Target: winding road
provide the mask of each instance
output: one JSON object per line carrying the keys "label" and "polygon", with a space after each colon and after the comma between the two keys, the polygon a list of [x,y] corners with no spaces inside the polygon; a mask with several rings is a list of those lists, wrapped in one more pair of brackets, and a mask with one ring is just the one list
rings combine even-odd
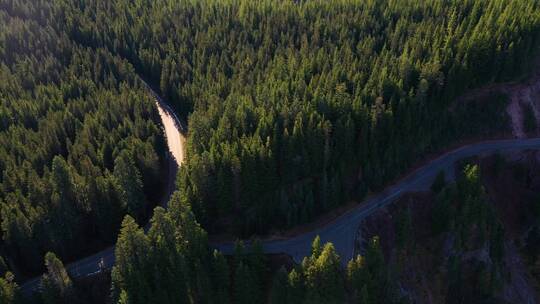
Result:
{"label": "winding road", "polygon": [[[266,253],[284,253],[289,255],[299,262],[306,256],[310,254],[312,240],[319,234],[322,242],[332,242],[340,255],[343,263],[349,260],[353,255],[356,231],[361,220],[391,203],[403,193],[427,189],[440,170],[445,171],[448,178],[454,178],[453,168],[456,161],[472,156],[497,152],[518,151],[533,149],[540,149],[540,138],[532,138],[528,139],[517,139],[486,141],[464,146],[444,154],[424,165],[402,179],[397,183],[388,187],[382,192],[369,198],[360,205],[339,217],[327,225],[306,233],[287,239],[269,240],[263,241],[263,248]],[[185,139],[183,135],[188,130],[181,121],[159,96],[145,83],[148,89],[155,98],[159,113],[162,120],[170,151],[169,166],[175,170],[169,170],[169,183],[163,204],[166,204],[167,199],[174,189],[174,176],[177,166],[181,165],[184,157],[184,145]],[[67,265],[66,269],[72,278],[89,276],[100,272],[99,262],[103,260],[104,268],[110,269],[114,264],[114,245],[93,255]],[[28,295],[39,288],[40,276],[24,282],[21,287],[23,294]],[[212,247],[220,250],[226,254],[231,254],[234,249],[234,243],[225,243],[221,244],[212,244]]]}
{"label": "winding road", "polygon": [[[486,141],[464,146],[444,154],[424,165],[402,179],[397,183],[388,187],[381,193],[369,198],[360,205],[326,225],[310,232],[286,239],[263,241],[262,245],[265,253],[285,253],[293,257],[296,262],[300,262],[305,256],[309,256],[313,239],[318,235],[322,243],[332,242],[340,256],[343,264],[347,263],[353,256],[355,239],[358,226],[361,221],[379,209],[383,208],[395,201],[400,195],[408,192],[425,190],[430,187],[435,177],[440,171],[444,171],[447,179],[454,179],[454,166],[457,161],[472,156],[497,152],[520,151],[535,149],[540,149],[540,138],[531,138],[529,139],[517,139]],[[233,254],[234,244],[228,243],[214,246],[226,254]]]}

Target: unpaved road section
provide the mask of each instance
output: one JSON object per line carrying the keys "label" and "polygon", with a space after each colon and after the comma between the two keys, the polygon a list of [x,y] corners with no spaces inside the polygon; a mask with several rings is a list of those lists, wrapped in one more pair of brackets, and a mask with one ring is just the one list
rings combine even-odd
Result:
{"label": "unpaved road section", "polygon": [[179,167],[184,161],[185,157],[186,140],[185,135],[187,132],[187,128],[171,109],[151,87],[143,80],[141,80],[151,94],[155,99],[159,114],[161,118],[170,154],[173,156],[174,160]]}

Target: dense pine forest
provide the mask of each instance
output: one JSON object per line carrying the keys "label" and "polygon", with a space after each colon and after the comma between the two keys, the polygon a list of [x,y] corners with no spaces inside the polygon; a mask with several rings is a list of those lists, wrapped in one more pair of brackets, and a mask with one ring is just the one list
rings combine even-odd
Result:
{"label": "dense pine forest", "polygon": [[[116,264],[112,271],[111,302],[124,304],[169,303],[236,303],[240,304],[263,303],[277,304],[406,303],[410,303],[398,285],[397,277],[407,274],[407,268],[394,259],[391,263],[385,256],[378,237],[369,238],[364,253],[347,262],[344,269],[340,257],[331,243],[322,244],[317,236],[313,241],[310,255],[297,265],[272,269],[259,241],[255,241],[248,247],[237,241],[233,256],[226,257],[219,252],[210,250],[207,235],[196,220],[190,206],[182,201],[180,193],[176,192],[171,198],[168,210],[157,207],[151,220],[152,226],[146,234],[131,216],[124,218],[116,248]],[[428,214],[434,229],[417,234],[412,226],[411,213],[405,210],[396,216],[392,225],[396,231],[395,249],[398,260],[421,253],[419,243],[423,241],[422,233],[437,237],[454,227],[457,237],[454,245],[458,248],[476,248],[476,243],[488,244],[488,253],[494,264],[473,273],[472,278],[465,275],[466,261],[462,261],[460,255],[451,255],[443,289],[448,293],[447,303],[499,303],[494,301],[497,290],[504,283],[503,262],[503,230],[486,198],[477,166],[465,166],[462,175],[455,184],[435,183],[432,191],[436,199]],[[70,278],[60,260],[51,252],[44,257],[47,271],[43,276],[40,296],[35,299],[35,303],[91,303],[82,296]],[[18,303],[15,294],[16,286],[0,279],[0,300],[4,295],[7,303]],[[480,283],[478,290],[467,284],[476,280]],[[493,302],[480,302],[490,298]]]}
{"label": "dense pine forest", "polygon": [[42,272],[44,253],[53,251],[66,260],[90,253],[115,241],[123,216],[129,214],[141,221],[145,219],[158,198],[161,183],[164,142],[159,119],[153,100],[141,86],[131,65],[103,49],[91,49],[74,44],[66,34],[28,19],[20,19],[0,10],[0,149],[0,211],[1,227],[0,256],[6,257],[4,262],[22,272]]}
{"label": "dense pine forest", "polygon": [[[261,252],[239,253],[229,259],[208,249],[207,234],[224,231],[240,236],[263,234],[308,222],[325,212],[380,189],[423,157],[459,140],[499,135],[507,131],[506,95],[494,95],[482,103],[454,101],[466,91],[486,84],[517,80],[528,73],[540,45],[540,0],[335,0],[260,0],[110,1],[88,0],[0,0],[0,276],[0,303],[16,301],[14,274],[25,276],[47,270],[43,283],[43,303],[74,303],[69,280],[60,260],[71,261],[117,240],[117,264],[112,273],[112,298],[119,303],[255,303],[272,297],[272,302],[342,303],[344,299],[375,303],[380,295],[389,295],[388,302],[398,301],[375,238],[368,256],[350,262],[348,275],[339,269],[339,258],[331,246],[314,243],[313,254],[294,270],[280,270],[271,284]],[[187,157],[177,176],[177,192],[170,202],[170,210],[155,209],[147,235],[141,229],[160,197],[164,177],[165,143],[155,103],[139,78],[149,81],[188,124]],[[366,262],[369,271],[356,275]],[[271,285],[271,295],[266,296],[264,285]]]}
{"label": "dense pine forest", "polygon": [[504,98],[496,95],[483,107],[468,104],[452,105],[452,101],[464,91],[490,82],[510,80],[524,73],[538,47],[540,28],[539,1],[401,1],[207,1],[58,1],[36,5],[32,11],[24,1],[4,5],[10,14],[23,17],[37,16],[37,20],[67,33],[77,43],[96,48],[104,48],[127,59],[142,75],[151,80],[182,115],[189,118],[188,160],[178,181],[184,200],[191,203],[201,223],[211,231],[222,230],[224,225],[230,226],[231,220],[218,221],[232,214],[235,231],[248,235],[306,222],[315,216],[367,191],[376,190],[403,171],[421,156],[459,138],[492,134],[505,127]]}
{"label": "dense pine forest", "polygon": [[[257,241],[248,249],[240,242],[236,244],[234,255],[228,259],[218,252],[209,252],[205,231],[201,229],[188,205],[183,204],[178,193],[172,199],[169,211],[158,208],[152,220],[153,226],[147,236],[135,223],[129,216],[123,222],[116,250],[118,261],[112,272],[113,288],[113,302],[124,303],[191,303],[236,303],[240,304],[261,303],[289,304],[302,303],[316,304],[331,303],[344,303],[349,297],[363,303],[400,303],[401,299],[397,292],[397,287],[391,280],[393,274],[387,266],[377,238],[371,240],[365,256],[358,256],[348,263],[347,270],[343,271],[339,256],[331,243],[322,244],[317,237],[313,242],[311,256],[305,258],[300,265],[288,270],[283,267],[274,273],[270,272],[266,258],[262,252],[262,248]],[[180,236],[175,239],[173,235]]]}

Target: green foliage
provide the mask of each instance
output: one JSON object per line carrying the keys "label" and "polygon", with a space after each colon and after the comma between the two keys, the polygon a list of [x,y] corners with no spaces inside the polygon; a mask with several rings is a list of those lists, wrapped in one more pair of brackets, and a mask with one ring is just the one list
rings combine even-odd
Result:
{"label": "green foliage", "polygon": [[235,280],[234,285],[234,293],[235,303],[242,304],[259,303],[261,300],[259,293],[260,293],[261,286],[257,286],[257,280],[254,271],[247,265],[241,262],[236,267],[236,271],[234,276]]}
{"label": "green foliage", "polygon": [[316,258],[319,257],[322,251],[322,247],[320,237],[317,235],[313,241],[312,244],[311,256]]}
{"label": "green foliage", "polygon": [[[488,302],[492,300],[503,286],[504,278],[504,267],[505,241],[503,225],[498,221],[495,209],[488,200],[482,182],[478,165],[466,165],[456,183],[447,185],[437,196],[432,211],[432,229],[435,236],[445,232],[445,238],[455,237],[453,250],[461,254],[449,256],[447,267],[447,280],[448,284],[447,297],[447,303],[478,303],[482,301]],[[487,250],[489,257],[488,262],[462,258],[462,253],[474,250]]]}
{"label": "green foliage", "polygon": [[181,194],[177,192],[170,198],[169,211],[157,206],[151,221],[152,226],[146,235],[134,219],[128,216],[124,219],[116,247],[116,263],[112,271],[113,297],[116,303],[231,303],[231,294],[235,303],[258,303],[262,298],[262,286],[266,270],[266,263],[262,254],[262,249],[255,243],[253,249],[247,250],[240,244],[233,268],[222,254],[216,251],[210,252],[206,233],[197,222],[190,205],[184,202]]}
{"label": "green foliage", "polygon": [[[115,295],[119,295],[120,299],[125,298],[129,299],[129,303],[144,303],[150,301],[152,296],[149,285],[150,279],[145,276],[150,272],[149,266],[150,258],[150,241],[143,231],[137,224],[133,218],[126,216],[122,223],[122,227],[116,244],[115,253],[115,265],[112,271],[113,291]],[[155,216],[160,216],[157,211]],[[182,287],[178,286],[179,290]]]}
{"label": "green foliage", "polygon": [[143,231],[131,217],[127,216],[124,220],[116,248],[116,263],[112,271],[113,289],[113,299],[118,303],[230,303],[232,294],[235,303],[258,303],[262,301],[263,293],[263,281],[266,275],[266,263],[260,247],[255,243],[250,251],[244,252],[243,245],[239,245],[238,254],[235,258],[236,262],[232,271],[232,285],[230,281],[231,273],[227,260],[218,250],[209,255],[206,234],[194,219],[190,206],[182,203],[179,193],[174,193],[170,203],[171,210],[167,211],[159,207],[155,209],[148,235]]}
{"label": "green foliage", "polygon": [[13,273],[7,272],[4,277],[0,277],[0,303],[5,304],[11,304],[22,303],[20,297],[18,293],[18,287],[14,280]]}
{"label": "green foliage", "polygon": [[355,294],[353,295],[355,298],[359,296],[358,291],[361,290],[362,286],[366,284],[369,277],[365,267],[365,257],[361,256],[362,255],[358,255],[347,263],[347,282],[350,289],[354,291]]}
{"label": "green foliage", "polygon": [[[74,42],[65,24],[60,23],[50,14],[63,5],[59,2],[29,1],[0,1],[0,216],[1,234],[0,253],[24,275],[43,271],[42,259],[46,252],[53,251],[63,259],[76,257],[111,243],[116,237],[122,217],[128,213],[138,217],[147,206],[146,197],[154,199],[161,183],[156,177],[164,158],[163,139],[159,117],[153,100],[138,79],[131,65],[103,48],[91,49]],[[118,174],[114,168],[115,159],[122,158],[124,154],[136,155],[129,163],[130,174]],[[123,178],[140,179],[134,183]],[[138,184],[126,191],[125,186]],[[135,204],[138,210],[131,210]]]}
{"label": "green foliage", "polygon": [[[112,271],[113,287],[113,299],[118,303],[265,303],[267,286],[269,286],[269,303],[291,304],[342,303],[350,296],[346,294],[350,290],[352,299],[371,301],[366,303],[378,303],[376,299],[381,299],[385,303],[396,303],[395,288],[389,275],[377,238],[372,239],[365,258],[360,256],[349,262],[346,273],[343,274],[339,256],[330,242],[321,246],[319,237],[313,241],[313,247],[318,249],[315,253],[304,259],[303,263],[288,273],[283,267],[275,273],[272,285],[266,285],[267,267],[268,263],[256,241],[246,248],[240,241],[230,267],[225,257],[217,251],[208,255],[208,244],[202,235],[198,235],[197,229],[185,229],[191,225],[198,226],[196,222],[186,222],[179,226],[172,225],[172,214],[159,207],[155,210],[150,231],[146,235],[133,219],[127,216],[124,220],[115,253],[117,261]],[[194,249],[186,245],[199,238],[203,244],[202,251],[188,252]],[[189,214],[176,214],[190,219]],[[187,205],[183,212],[190,212]],[[195,231],[195,235],[190,235],[189,231]],[[204,263],[207,258],[211,263]],[[176,193],[173,200],[179,197]],[[193,241],[186,241],[189,237]]]}
{"label": "green foliage", "polygon": [[[359,0],[327,1],[214,1],[137,1],[119,0],[108,3],[90,0],[81,5],[72,1],[61,0],[30,5],[24,1],[8,1],[4,9],[14,15],[38,20],[64,30],[72,41],[97,49],[104,48],[129,60],[141,74],[159,87],[161,92],[184,117],[189,115],[188,161],[185,165],[186,177],[180,184],[182,191],[188,195],[201,222],[211,229],[216,216],[237,215],[237,229],[247,235],[304,222],[346,201],[350,195],[378,189],[402,172],[422,155],[462,137],[488,135],[506,129],[508,120],[505,115],[506,96],[492,96],[488,106],[479,103],[453,104],[453,100],[468,89],[493,82],[512,79],[526,71],[539,43],[540,22],[538,1],[491,0],[487,1],[454,0],[448,1],[363,1]],[[360,171],[362,177],[353,185],[345,182]],[[0,114],[0,121],[7,121],[10,115]]]}
{"label": "green foliage", "polygon": [[330,243],[326,243],[318,256],[313,255],[309,261],[304,267],[304,273],[306,280],[306,303],[343,303],[345,294],[343,279],[343,277],[340,271],[341,267],[339,255],[335,251],[334,246]]}
{"label": "green foliage", "polygon": [[229,279],[230,273],[228,264],[226,259],[220,252],[215,250],[212,257],[212,268],[213,270],[211,274],[212,279],[212,283],[214,287],[213,292],[214,296],[213,301],[215,303],[220,303],[227,304],[231,303],[230,299],[229,290],[230,284]]}
{"label": "green foliage", "polygon": [[319,237],[314,239],[313,244],[314,251],[311,256],[305,258],[297,268],[291,270],[288,275],[283,267],[275,274],[270,293],[270,303],[294,304],[299,303],[344,303],[347,299],[351,299],[352,303],[399,303],[396,286],[390,275],[389,269],[385,262],[379,243],[378,238],[374,237],[371,241],[365,257],[360,255],[348,262],[345,274],[342,270],[339,256],[331,243],[321,245]]}
{"label": "green foliage", "polygon": [[493,215],[494,210],[489,203],[480,179],[480,171],[478,165],[466,165],[463,172],[463,177],[457,181],[457,194],[456,201],[460,202],[457,207],[456,218],[455,222],[461,244],[458,244],[460,247],[464,245],[467,250],[468,241],[473,239],[472,236],[475,235],[479,237],[482,244],[487,240],[488,232],[496,228],[494,220],[497,218]]}
{"label": "green foliage", "polygon": [[[237,229],[246,234],[302,223],[347,201],[354,189],[377,190],[423,155],[461,137],[491,134],[505,129],[505,96],[493,95],[488,107],[479,103],[453,104],[453,100],[470,88],[514,78],[525,71],[540,42],[540,4],[536,1],[487,0],[366,1],[360,0],[326,1],[214,1],[127,1],[44,1],[0,0],[0,209],[1,235],[0,252],[24,271],[39,271],[43,253],[54,250],[64,259],[90,250],[89,237],[102,245],[114,240],[122,218],[127,214],[118,237],[117,264],[113,272],[114,300],[121,303],[207,303],[233,285],[233,300],[260,301],[265,269],[261,252],[243,252],[235,257],[232,282],[225,281],[226,263],[209,252],[207,236],[194,216],[210,229],[216,217],[236,215]],[[156,86],[182,116],[189,116],[188,158],[178,177],[179,192],[172,197],[169,211],[156,209],[148,235],[139,227],[147,212],[147,200],[156,197],[165,147],[155,105],[136,75],[135,70]],[[289,274],[287,298],[293,302],[343,302],[344,294],[338,267],[339,260],[331,245],[323,245],[315,243],[312,256]],[[441,233],[454,224],[464,244],[472,230],[497,240],[501,235],[490,218],[476,168],[469,167],[452,197],[435,208],[438,219],[450,214],[450,220],[436,229]],[[366,255],[365,269],[375,287],[366,282],[356,293],[362,301],[380,301],[391,292],[381,250],[375,239]],[[53,292],[59,282],[47,278],[44,285]],[[406,243],[408,233],[401,233],[400,243]],[[492,250],[493,257],[499,256],[498,244]]]}
{"label": "green foliage", "polygon": [[301,268],[297,269],[292,269],[288,276],[289,291],[288,298],[288,303],[292,304],[293,303],[303,303],[306,288],[304,279]]}
{"label": "green foliage", "polygon": [[[197,223],[190,206],[182,201],[181,195],[177,191],[171,198],[168,211],[158,206],[151,220],[151,227],[146,235],[134,219],[128,216],[124,219],[115,250],[116,262],[112,270],[113,292],[113,298],[115,302],[122,303],[224,303],[228,303],[229,277],[229,272],[227,263],[224,257],[216,251],[213,255],[209,252],[206,232]],[[255,280],[249,278],[250,283]]]}
{"label": "green foliage", "polygon": [[45,265],[47,269],[47,273],[43,275],[41,282],[41,296],[44,304],[71,303],[76,299],[74,293],[73,284],[63,264],[54,253],[48,252],[45,256]]}
{"label": "green foliage", "polygon": [[122,202],[126,207],[127,213],[137,219],[141,219],[145,210],[143,187],[140,174],[135,164],[131,155],[130,155],[125,151],[117,157],[114,163],[114,175],[117,179],[120,187],[120,195]]}
{"label": "green foliage", "polygon": [[375,237],[370,240],[365,256],[358,256],[350,261],[347,266],[347,283],[351,292],[353,303],[399,303],[399,298],[397,295],[397,287],[393,279],[390,275],[389,267],[386,263],[380,246],[378,237]]}
{"label": "green foliage", "polygon": [[504,234],[502,226],[496,219],[495,210],[490,204],[484,189],[481,183],[480,172],[478,165],[466,165],[463,170],[463,175],[457,180],[456,184],[451,184],[444,188],[437,196],[432,211],[432,230],[435,235],[449,231],[457,233],[457,245],[459,248],[472,249],[467,247],[469,242],[474,239],[480,241],[476,246],[482,245],[489,240],[491,245],[491,253],[497,262],[502,260]]}
{"label": "green foliage", "polygon": [[4,276],[9,270],[9,269],[5,261],[5,260],[1,255],[0,257],[0,277]]}

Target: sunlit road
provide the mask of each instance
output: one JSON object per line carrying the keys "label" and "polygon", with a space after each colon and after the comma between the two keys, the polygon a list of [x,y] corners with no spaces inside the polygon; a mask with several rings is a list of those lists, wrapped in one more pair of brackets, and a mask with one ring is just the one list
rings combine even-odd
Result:
{"label": "sunlit road", "polygon": [[183,163],[185,155],[185,137],[183,134],[187,134],[187,128],[170,108],[152,88],[147,83],[143,81],[144,84],[155,99],[159,114],[161,118],[165,133],[170,154],[173,156],[175,163],[179,166]]}

